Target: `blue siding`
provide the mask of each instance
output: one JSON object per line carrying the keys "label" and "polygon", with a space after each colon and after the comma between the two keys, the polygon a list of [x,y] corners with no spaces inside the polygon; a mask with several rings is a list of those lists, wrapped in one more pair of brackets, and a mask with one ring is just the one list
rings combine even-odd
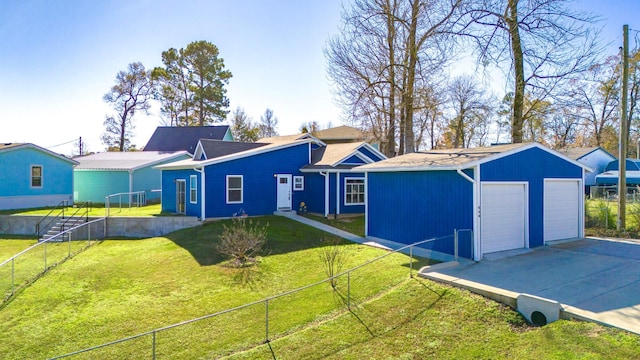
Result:
{"label": "blue siding", "polygon": [[[206,174],[205,178],[207,190],[206,195],[206,217],[228,217],[242,209],[250,216],[271,214],[277,208],[276,195],[276,179],[275,174],[290,174],[294,176],[302,175],[299,170],[303,166],[309,163],[309,144],[301,144],[248,157],[208,166],[205,168]],[[243,204],[226,204],[226,175],[243,175]],[[297,209],[304,196],[304,192],[292,191],[292,208]]]}
{"label": "blue siding", "polygon": [[543,233],[543,191],[545,178],[582,178],[582,168],[563,159],[538,148],[532,148],[497,160],[482,164],[480,168],[480,176],[482,181],[526,181],[529,185],[529,247],[536,247],[544,244]]}
{"label": "blue siding", "polygon": [[[345,182],[345,178],[360,178],[365,179],[365,173],[345,173],[340,175],[340,214],[363,214],[365,211],[365,205],[347,205],[345,201],[345,193],[346,189]],[[365,183],[365,195],[366,193],[366,185]],[[335,197],[335,191],[334,194]]]}
{"label": "blue siding", "polygon": [[355,155],[352,156],[348,158],[340,164],[365,164],[365,160],[364,162],[362,159]]}
{"label": "blue siding", "polygon": [[[72,195],[73,191],[73,164],[69,162],[33,148],[22,148],[4,152],[0,156],[0,196],[26,196],[63,195]],[[34,188],[31,187],[31,165],[37,165],[42,166],[42,187]]]}
{"label": "blue siding", "polygon": [[324,215],[324,191],[324,185],[325,177],[317,173],[304,173],[305,181],[305,190],[301,201],[304,201],[307,206],[307,211],[310,212]]}
{"label": "blue siding", "polygon": [[362,147],[359,149],[359,153],[360,152],[371,159],[375,162],[382,160],[384,159],[366,148]]}
{"label": "blue siding", "polygon": [[[473,224],[473,185],[454,171],[427,171],[425,172],[385,172],[368,174],[368,217],[367,221],[368,235],[401,243],[409,244],[435,237],[450,236],[446,239],[431,243],[425,247],[453,254],[453,229],[471,229]],[[471,252],[469,244],[461,244],[460,255],[469,257]]]}
{"label": "blue siding", "polygon": [[[186,199],[185,215],[200,217],[201,205],[200,207],[201,196],[200,192],[201,186],[200,174],[193,170],[162,170],[162,212],[177,213],[177,203],[176,184],[177,180],[185,180]],[[197,202],[193,204],[189,202],[190,176],[192,175],[196,175],[198,180],[198,187]]]}

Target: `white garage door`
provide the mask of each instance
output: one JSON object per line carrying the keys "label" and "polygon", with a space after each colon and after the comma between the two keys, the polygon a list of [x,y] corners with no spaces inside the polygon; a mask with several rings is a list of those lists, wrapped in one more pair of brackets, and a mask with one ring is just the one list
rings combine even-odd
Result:
{"label": "white garage door", "polygon": [[527,204],[526,197],[526,189],[525,184],[505,184],[489,183],[487,184],[482,184],[481,205],[481,230],[482,252],[487,253],[521,248],[525,247],[526,215],[526,208]]}
{"label": "white garage door", "polygon": [[544,186],[544,203],[543,207],[544,211],[544,237],[545,241],[565,239],[570,239],[579,237],[580,220],[580,210],[581,212],[580,199],[581,195],[580,182],[577,180],[549,180],[545,179]]}

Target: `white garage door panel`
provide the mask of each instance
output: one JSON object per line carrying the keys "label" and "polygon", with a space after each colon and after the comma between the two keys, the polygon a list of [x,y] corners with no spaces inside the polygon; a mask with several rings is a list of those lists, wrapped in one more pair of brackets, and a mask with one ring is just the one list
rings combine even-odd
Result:
{"label": "white garage door panel", "polygon": [[579,235],[579,225],[580,219],[579,215],[581,210],[580,201],[581,194],[579,181],[545,180],[544,185],[544,237],[545,241],[577,238]]}
{"label": "white garage door panel", "polygon": [[481,236],[483,253],[487,253],[508,250],[525,247],[525,229],[526,207],[525,184],[482,184],[481,215]]}

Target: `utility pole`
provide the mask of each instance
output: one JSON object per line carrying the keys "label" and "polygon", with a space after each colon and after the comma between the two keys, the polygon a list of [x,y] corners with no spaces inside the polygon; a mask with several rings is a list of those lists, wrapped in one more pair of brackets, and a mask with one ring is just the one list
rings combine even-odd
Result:
{"label": "utility pole", "polygon": [[79,137],[79,156],[83,156],[83,146],[82,137]]}
{"label": "utility pole", "polygon": [[628,25],[623,25],[623,37],[622,60],[622,83],[620,133],[619,148],[619,168],[618,191],[618,199],[619,205],[618,209],[617,230],[624,231],[626,227],[625,221],[626,217],[626,196],[627,192],[626,185],[626,168],[627,146],[627,116],[628,80],[628,58],[629,54]]}

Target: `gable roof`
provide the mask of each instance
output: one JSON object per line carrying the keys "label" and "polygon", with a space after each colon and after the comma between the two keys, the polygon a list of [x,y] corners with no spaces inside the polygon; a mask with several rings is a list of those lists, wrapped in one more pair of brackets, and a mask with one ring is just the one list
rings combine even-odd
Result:
{"label": "gable roof", "polygon": [[578,148],[569,148],[557,150],[561,153],[574,160],[578,160],[594,152],[599,150],[601,151],[610,157],[615,160],[617,158],[604,149],[600,147],[582,147]]}
{"label": "gable roof", "polygon": [[184,151],[172,152],[146,151],[137,151],[135,152],[109,152],[94,154],[76,158],[79,164],[74,170],[122,170],[133,171],[142,168],[154,165],[161,162],[185,156],[191,156],[188,152]]}
{"label": "gable roof", "polygon": [[223,156],[248,150],[264,146],[269,144],[263,143],[235,142],[206,139],[201,139],[194,155],[194,159],[198,160],[200,154],[204,153],[206,159],[210,159]]}
{"label": "gable roof", "polygon": [[76,165],[79,163],[75,160],[67,157],[61,154],[56,153],[31,143],[0,143],[0,154],[6,152],[12,151],[20,149],[29,148],[37,150],[52,156]]}
{"label": "gable roof", "polygon": [[[157,166],[157,168],[168,170],[181,169],[202,168],[205,166],[243,158],[260,154],[286,148],[303,144],[318,143],[319,141],[312,136],[304,136],[298,139],[299,135],[292,136],[267,138],[260,140],[260,142],[265,145],[249,149],[242,151],[228,154],[213,158],[208,158],[205,160],[196,160],[192,159],[179,161],[167,164]],[[268,139],[274,139],[272,143],[264,144],[264,140]],[[282,139],[287,138],[288,140]]]}
{"label": "gable roof", "polygon": [[359,129],[349,126],[343,125],[341,126],[335,127],[327,129],[315,131],[311,134],[317,138],[321,140],[327,140],[331,141],[340,140],[363,140],[367,137],[365,133]]}
{"label": "gable roof", "polygon": [[229,129],[229,125],[221,125],[217,126],[199,126],[177,127],[157,127],[150,139],[144,147],[144,151],[187,151],[193,154],[200,139],[208,139],[223,140]]}
{"label": "gable roof", "polygon": [[340,169],[349,169],[358,166],[358,164],[343,164],[341,163],[353,156],[357,156],[366,163],[373,163],[375,160],[368,157],[359,151],[361,148],[365,148],[369,151],[377,155],[382,159],[386,159],[386,157],[372,146],[365,142],[353,143],[342,143],[328,144],[325,146],[313,150],[312,155],[311,164],[303,167],[301,171]]}
{"label": "gable roof", "polygon": [[530,143],[523,143],[499,145],[486,147],[466,148],[449,149],[443,150],[433,150],[422,152],[411,153],[378,162],[357,167],[356,170],[375,172],[400,171],[450,170],[455,170],[468,168],[514,154],[518,152],[533,148],[538,148],[555,155],[579,167],[592,171],[590,167],[553,150],[543,146],[535,141]]}

